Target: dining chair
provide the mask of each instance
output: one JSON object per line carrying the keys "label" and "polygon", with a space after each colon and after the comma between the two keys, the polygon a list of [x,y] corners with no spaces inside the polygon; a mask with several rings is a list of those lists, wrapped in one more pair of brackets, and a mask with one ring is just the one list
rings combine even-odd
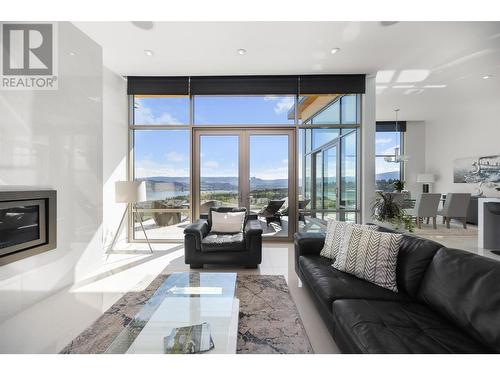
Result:
{"label": "dining chair", "polygon": [[438,211],[438,215],[441,215],[443,218],[443,224],[446,223],[447,228],[450,228],[450,222],[451,218],[461,219],[464,229],[467,229],[466,216],[467,218],[467,211],[471,196],[471,193],[447,193],[446,198],[443,209]]}
{"label": "dining chair", "polygon": [[433,228],[437,229],[436,217],[437,217],[439,202],[440,202],[441,194],[437,193],[421,193],[417,195],[417,196],[414,208],[412,209],[408,209],[407,213],[415,217],[418,228],[421,229],[421,225],[424,218],[427,218],[427,225],[429,222],[429,218],[433,218]]}

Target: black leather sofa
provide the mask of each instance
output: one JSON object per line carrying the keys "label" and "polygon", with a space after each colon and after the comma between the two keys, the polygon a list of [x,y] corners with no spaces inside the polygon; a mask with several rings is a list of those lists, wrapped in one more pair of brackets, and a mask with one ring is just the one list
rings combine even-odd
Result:
{"label": "black leather sofa", "polygon": [[397,278],[398,294],[333,268],[330,260],[319,255],[324,243],[324,233],[297,233],[294,238],[295,254],[295,269],[303,284],[309,290],[321,316],[342,353],[500,353],[500,262],[460,250],[446,248],[436,242],[404,234],[397,262]]}
{"label": "black leather sofa", "polygon": [[261,263],[262,257],[262,229],[260,222],[247,214],[245,215],[244,230],[238,233],[220,233],[211,231],[212,223],[212,212],[246,212],[246,208],[219,207],[210,209],[207,219],[199,219],[194,222],[184,229],[184,237],[185,263],[190,265],[190,268],[201,268],[206,264],[213,264],[243,266],[250,268],[256,268]]}

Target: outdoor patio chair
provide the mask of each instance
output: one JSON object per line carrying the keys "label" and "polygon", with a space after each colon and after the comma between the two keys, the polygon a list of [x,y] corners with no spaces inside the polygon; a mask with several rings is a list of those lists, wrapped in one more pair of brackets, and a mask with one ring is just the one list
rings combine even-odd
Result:
{"label": "outdoor patio chair", "polygon": [[280,226],[282,225],[281,218],[281,214],[278,212],[285,202],[284,200],[270,200],[267,206],[262,209],[258,214],[259,217],[264,217],[266,220],[267,225],[269,226],[271,222],[278,222]]}

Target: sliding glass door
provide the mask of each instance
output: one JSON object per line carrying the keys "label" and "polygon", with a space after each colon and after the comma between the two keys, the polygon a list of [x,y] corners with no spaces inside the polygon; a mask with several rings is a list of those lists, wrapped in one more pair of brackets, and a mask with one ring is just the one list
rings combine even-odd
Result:
{"label": "sliding glass door", "polygon": [[199,139],[199,177],[199,213],[204,214],[208,213],[210,208],[216,206],[217,204],[235,207],[239,206],[241,202],[239,176],[239,162],[240,134],[228,135],[218,135],[202,134]]}
{"label": "sliding glass door", "polygon": [[294,144],[294,130],[278,130],[239,129],[196,129],[194,137],[195,153],[193,178],[195,202],[195,216],[200,217],[207,213],[211,207],[227,206],[247,208],[249,213],[260,221],[265,238],[290,239],[294,229],[295,196],[293,148]]}

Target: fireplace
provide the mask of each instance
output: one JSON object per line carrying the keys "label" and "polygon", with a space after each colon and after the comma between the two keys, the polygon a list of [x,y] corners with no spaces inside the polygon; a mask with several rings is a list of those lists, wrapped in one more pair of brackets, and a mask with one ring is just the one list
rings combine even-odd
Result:
{"label": "fireplace", "polygon": [[0,191],[0,265],[5,264],[50,250],[56,248],[56,191],[52,190],[41,190],[37,191]]}

